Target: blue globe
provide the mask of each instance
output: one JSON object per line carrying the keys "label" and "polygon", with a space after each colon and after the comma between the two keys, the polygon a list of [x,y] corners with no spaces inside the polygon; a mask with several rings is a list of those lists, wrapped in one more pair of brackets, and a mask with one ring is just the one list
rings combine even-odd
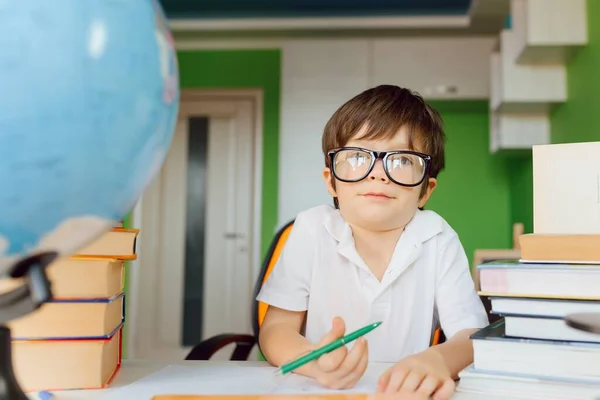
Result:
{"label": "blue globe", "polygon": [[6,274],[18,260],[47,251],[55,251],[61,256],[69,256],[108,230],[132,209],[149,182],[161,167],[171,142],[179,106],[179,79],[174,44],[159,4],[152,0],[32,0],[0,1],[0,274]]}

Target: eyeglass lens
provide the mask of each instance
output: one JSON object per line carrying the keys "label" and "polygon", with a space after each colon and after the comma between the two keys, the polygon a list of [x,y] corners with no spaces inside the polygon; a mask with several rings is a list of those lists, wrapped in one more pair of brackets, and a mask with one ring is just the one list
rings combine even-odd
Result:
{"label": "eyeglass lens", "polygon": [[[333,161],[334,165],[334,171],[339,180],[356,181],[364,179],[368,175],[372,160],[372,154],[366,151],[354,149],[344,149],[336,153]],[[423,177],[425,169],[425,160],[416,154],[399,153],[388,155],[386,168],[392,179],[400,184],[413,185],[419,182]]]}

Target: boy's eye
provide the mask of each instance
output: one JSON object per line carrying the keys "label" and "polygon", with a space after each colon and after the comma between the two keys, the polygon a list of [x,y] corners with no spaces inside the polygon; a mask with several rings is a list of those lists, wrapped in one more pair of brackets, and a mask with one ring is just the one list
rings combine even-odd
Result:
{"label": "boy's eye", "polygon": [[393,167],[404,166],[409,166],[413,165],[413,161],[410,156],[400,155],[393,159],[392,163]]}
{"label": "boy's eye", "polygon": [[401,163],[404,165],[412,165],[412,161],[409,157],[403,156],[401,158]]}

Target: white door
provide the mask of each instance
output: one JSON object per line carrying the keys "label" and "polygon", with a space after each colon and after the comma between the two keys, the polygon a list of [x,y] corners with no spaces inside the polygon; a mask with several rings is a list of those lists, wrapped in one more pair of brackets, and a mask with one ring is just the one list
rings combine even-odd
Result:
{"label": "white door", "polygon": [[[171,147],[159,176],[148,190],[153,196],[155,215],[159,214],[160,221],[147,227],[144,220],[140,237],[147,238],[149,234],[145,229],[152,229],[156,235],[153,240],[142,242],[144,258],[140,260],[140,275],[155,274],[156,299],[135,307],[154,323],[144,323],[154,332],[138,332],[137,337],[150,334],[154,339],[137,346],[136,357],[183,360],[192,345],[219,333],[251,333],[251,306],[255,277],[253,234],[255,226],[260,221],[254,221],[255,139],[255,105],[253,100],[215,99],[182,103],[180,115]],[[204,159],[194,153],[198,139],[194,134],[203,134]],[[204,133],[190,128],[199,118],[205,121]],[[231,347],[218,354],[216,358],[226,359],[231,351]],[[147,246],[158,246],[147,251]],[[151,261],[152,253],[157,258]]]}

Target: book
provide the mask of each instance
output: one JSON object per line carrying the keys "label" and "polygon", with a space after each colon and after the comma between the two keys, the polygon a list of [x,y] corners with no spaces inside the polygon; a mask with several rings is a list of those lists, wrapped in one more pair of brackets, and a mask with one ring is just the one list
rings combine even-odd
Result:
{"label": "book", "polygon": [[577,381],[583,383],[600,384],[600,344],[596,343],[516,338],[505,336],[505,321],[501,319],[471,335],[474,353],[474,368],[478,370],[493,373],[501,373],[514,375],[535,376],[562,381]]}
{"label": "book", "polygon": [[18,340],[12,340],[12,349],[13,367],[17,380],[25,392],[44,391],[49,391],[103,388],[109,386],[120,369],[122,358],[121,348],[122,338],[122,328],[119,328],[111,337],[102,339],[74,340],[42,340],[38,341]]}
{"label": "book", "polygon": [[137,258],[136,253],[136,240],[139,233],[139,229],[132,229],[115,227],[97,238],[92,242],[80,249],[75,256],[94,257],[105,257],[126,260],[132,260]]}
{"label": "book", "polygon": [[584,341],[600,343],[600,335],[581,331],[568,326],[563,319],[570,314],[579,313],[600,312],[600,301],[571,300],[555,299],[508,297],[491,297],[491,313],[499,317],[503,317],[505,321],[505,336],[515,337],[567,341]]}
{"label": "book", "polygon": [[456,388],[456,392],[501,396],[508,399],[524,397],[533,400],[588,400],[600,397],[600,384],[585,384],[573,382],[545,379],[538,376],[528,376],[492,373],[478,370],[471,365],[459,373],[459,382]]}
{"label": "book", "polygon": [[596,235],[589,234],[585,235],[577,235],[543,234],[531,233],[522,235],[519,238],[521,250],[521,258],[523,262],[544,262],[567,263],[581,263],[600,264],[600,234]]}
{"label": "book", "polygon": [[539,339],[544,339],[558,341],[576,341],[583,342],[600,343],[600,335],[594,333],[586,332],[573,328],[567,325],[562,317],[546,317],[504,314],[505,326],[505,335],[509,337]]}
{"label": "book", "polygon": [[579,235],[583,234],[600,235],[600,156],[600,141],[590,142],[537,145],[532,147],[533,173],[533,196],[534,226],[533,231],[537,234]]}
{"label": "book", "polygon": [[522,263],[517,261],[491,261],[477,266],[480,277],[480,295],[491,297],[526,297],[594,300],[600,300],[600,265],[588,265],[584,266],[573,264]]}
{"label": "book", "polygon": [[[104,258],[75,257],[62,259],[54,262],[45,269],[51,284],[52,295],[56,299],[81,299],[110,298],[124,291],[124,281],[125,269],[123,260]],[[6,293],[24,284],[25,278],[8,278],[0,279],[0,293]]]}
{"label": "book", "polygon": [[22,340],[92,338],[102,338],[110,336],[123,323],[125,314],[124,292],[110,299],[78,300],[55,300],[45,303],[37,310],[20,318],[5,323],[11,330],[12,340]]}
{"label": "book", "polygon": [[564,318],[566,315],[577,313],[600,312],[600,301],[576,300],[550,299],[536,298],[505,297],[491,297],[491,312],[500,315],[515,315]]}

